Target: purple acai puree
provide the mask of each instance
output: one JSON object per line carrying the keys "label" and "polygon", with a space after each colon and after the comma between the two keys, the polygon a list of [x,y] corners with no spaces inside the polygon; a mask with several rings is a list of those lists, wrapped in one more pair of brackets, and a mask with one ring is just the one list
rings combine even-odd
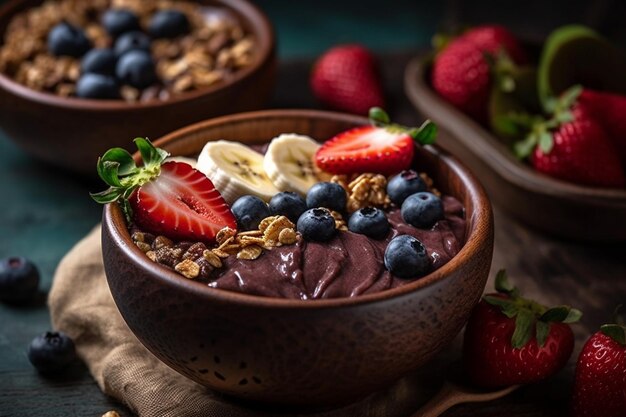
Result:
{"label": "purple acai puree", "polygon": [[295,299],[315,299],[353,297],[397,287],[413,281],[395,277],[384,268],[383,255],[388,242],[397,235],[408,234],[414,236],[424,244],[432,261],[432,270],[438,269],[458,253],[464,243],[466,224],[463,207],[458,200],[450,196],[442,196],[445,218],[429,230],[418,229],[404,222],[398,208],[386,213],[392,229],[384,240],[376,240],[348,231],[338,231],[335,237],[328,242],[307,242],[301,239],[294,245],[283,246],[264,251],[260,257],[254,260],[241,260],[232,255],[224,260],[224,265],[214,281],[209,283],[210,287],[262,296]]}

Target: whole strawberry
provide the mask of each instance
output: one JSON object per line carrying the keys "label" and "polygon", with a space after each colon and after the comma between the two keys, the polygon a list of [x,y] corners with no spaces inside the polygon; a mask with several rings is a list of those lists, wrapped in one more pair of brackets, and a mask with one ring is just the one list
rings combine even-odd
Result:
{"label": "whole strawberry", "polygon": [[572,407],[572,416],[577,417],[622,417],[626,415],[626,326],[617,324],[608,324],[601,327],[600,331],[591,336],[584,346],[577,362]]}
{"label": "whole strawberry", "polygon": [[492,78],[490,65],[486,54],[494,57],[503,52],[516,64],[521,65],[526,62],[526,54],[513,35],[503,27],[494,25],[486,25],[473,28],[451,42],[435,58],[431,74],[433,88],[446,100],[467,114],[483,123],[487,122],[487,109]]}
{"label": "whole strawberry", "polygon": [[155,234],[160,234],[173,239],[212,242],[219,230],[225,227],[236,229],[237,225],[235,218],[224,200],[209,178],[186,163],[173,161],[166,162],[167,152],[153,146],[148,139],[138,138],[134,140],[141,154],[143,166],[136,166],[132,157],[126,150],[119,148],[111,149],[98,159],[97,168],[99,176],[109,186],[107,190],[90,195],[96,202],[104,204],[118,202],[130,223],[134,223],[145,231]]}
{"label": "whole strawberry", "polygon": [[588,108],[601,123],[611,141],[617,150],[622,163],[626,165],[626,96],[604,92],[596,91],[584,88],[579,97],[579,104],[584,107]]}
{"label": "whole strawberry", "polygon": [[359,45],[340,45],[329,50],[318,59],[313,68],[310,81],[312,90],[316,98],[325,105],[333,109],[357,114],[366,115],[371,107],[384,106],[384,100],[383,91],[375,59],[367,49]]}
{"label": "whole strawberry", "polygon": [[496,288],[499,293],[486,295],[472,312],[465,331],[463,350],[463,361],[466,374],[470,381],[478,386],[489,388],[495,388],[536,382],[547,378],[559,371],[568,360],[573,350],[574,340],[573,332],[568,324],[576,321],[583,315],[578,310],[565,306],[547,308],[533,301],[522,298],[516,288],[510,285],[504,271],[499,271],[496,277]]}
{"label": "whole strawberry", "polygon": [[614,188],[624,187],[625,181],[623,169],[616,150],[596,114],[577,100],[581,91],[580,87],[574,87],[563,94],[561,98],[549,105],[552,118],[548,120],[541,120],[533,126],[532,131],[524,141],[518,143],[515,148],[517,155],[522,158],[530,155],[530,162],[536,170],[550,176],[578,184]]}

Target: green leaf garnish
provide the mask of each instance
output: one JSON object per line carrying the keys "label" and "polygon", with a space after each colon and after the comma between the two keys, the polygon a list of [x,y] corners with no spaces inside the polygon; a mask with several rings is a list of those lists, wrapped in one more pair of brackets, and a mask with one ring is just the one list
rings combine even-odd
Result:
{"label": "green leaf garnish", "polygon": [[127,201],[136,189],[157,177],[160,173],[161,164],[170,154],[164,150],[154,147],[147,138],[136,138],[134,141],[142,157],[143,166],[137,166],[130,153],[121,148],[112,148],[97,160],[97,170],[99,177],[110,187],[104,191],[90,194],[93,200],[101,204],[119,202],[128,220],[132,217],[130,205]]}
{"label": "green leaf garnish", "polygon": [[391,122],[388,114],[381,107],[372,107],[369,111],[369,119],[374,126],[384,128],[392,132],[403,132],[409,134],[413,139],[415,141],[421,145],[427,145],[435,143],[438,131],[437,125],[429,120],[424,121],[422,125],[418,128],[405,126]]}

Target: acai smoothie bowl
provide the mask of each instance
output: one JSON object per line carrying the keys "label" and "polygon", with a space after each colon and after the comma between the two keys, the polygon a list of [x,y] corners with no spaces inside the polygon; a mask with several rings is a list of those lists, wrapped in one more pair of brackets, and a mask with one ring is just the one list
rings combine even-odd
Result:
{"label": "acai smoothie bowl", "polygon": [[382,109],[371,109],[370,119],[328,112],[300,110],[274,110],[229,116],[200,123],[173,133],[153,143],[140,137],[134,141],[140,151],[133,157],[120,149],[109,150],[98,162],[98,174],[110,187],[92,197],[105,205],[102,234],[104,264],[111,292],[124,319],[141,342],[157,357],[182,374],[210,388],[240,398],[274,404],[319,407],[351,402],[382,388],[421,365],[448,344],[460,330],[483,291],[491,261],[493,238],[491,207],[481,186],[457,160],[432,144],[437,128],[428,121],[417,129],[394,124]]}

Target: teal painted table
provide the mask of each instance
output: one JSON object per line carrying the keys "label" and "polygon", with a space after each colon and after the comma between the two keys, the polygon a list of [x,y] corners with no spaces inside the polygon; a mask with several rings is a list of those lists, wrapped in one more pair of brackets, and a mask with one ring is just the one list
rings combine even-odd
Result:
{"label": "teal painted table", "polygon": [[[310,58],[335,42],[360,40],[380,51],[425,47],[431,34],[443,16],[458,20],[451,5],[455,3],[399,1],[395,13],[375,9],[379,3],[369,0],[358,4],[363,7],[357,11],[345,2],[300,2],[296,11],[292,1],[266,1],[259,1],[277,25],[283,62],[280,67],[278,85],[271,107],[316,107],[307,87]],[[0,127],[0,186],[2,206],[0,213],[0,257],[23,255],[35,261],[41,269],[43,292],[49,289],[55,267],[63,254],[98,222],[102,210],[88,198],[88,192],[101,189],[101,185],[52,170],[31,159],[9,142]],[[603,322],[612,306],[626,301],[626,266],[622,260],[626,246],[594,247],[553,240],[530,231],[496,210],[496,251],[494,255],[494,268],[506,267],[522,289],[537,295],[541,301],[549,303],[571,302],[584,309],[587,315],[576,329],[578,350],[587,336]],[[99,416],[113,407],[128,416],[124,408],[102,395],[82,364],[76,364],[62,379],[44,379],[35,373],[25,356],[25,348],[33,337],[49,328],[49,318],[43,293],[39,301],[30,306],[19,308],[0,305],[0,417],[27,416]],[[448,412],[444,416],[493,416],[506,414],[510,416],[564,416],[573,370],[573,359],[565,371],[549,382],[521,390],[507,398],[488,405],[462,406]],[[402,93],[402,71],[411,54],[382,54],[385,83],[390,95],[390,111],[400,122],[410,124],[420,121]],[[544,28],[551,26],[545,16],[534,23]],[[492,4],[484,1],[483,12],[494,14]],[[584,14],[584,8],[571,7],[568,12]],[[530,23],[525,20],[517,26],[523,31]],[[481,9],[468,14],[476,21]],[[433,380],[433,390],[442,381]]]}

